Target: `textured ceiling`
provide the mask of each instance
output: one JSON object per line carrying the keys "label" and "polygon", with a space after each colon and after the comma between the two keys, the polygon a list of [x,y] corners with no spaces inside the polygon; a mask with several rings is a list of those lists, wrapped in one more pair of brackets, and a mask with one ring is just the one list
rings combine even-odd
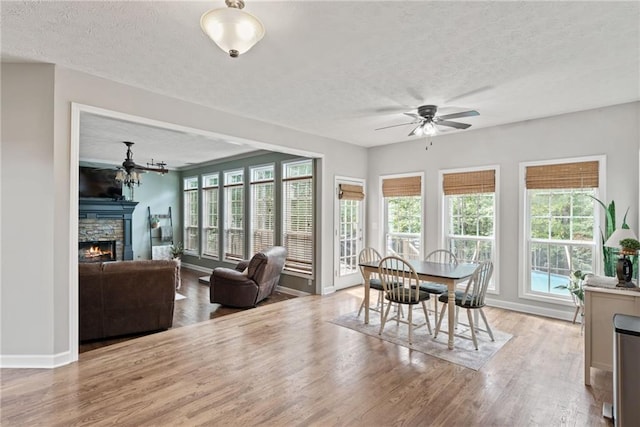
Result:
{"label": "textured ceiling", "polygon": [[1,52],[3,61],[38,61],[51,63],[266,122],[364,146],[387,144],[407,140],[411,125],[377,131],[373,129],[410,121],[402,113],[423,104],[439,104],[441,114],[475,108],[481,116],[458,120],[473,125],[468,130],[640,100],[640,2],[570,2],[538,1],[534,2],[328,1],[272,1],[247,0],[245,10],[259,17],[267,30],[264,39],[246,54],[236,59],[229,58],[202,33],[198,19],[207,9],[225,6],[222,0],[206,2],[67,2],[11,2],[2,0]]}
{"label": "textured ceiling", "polygon": [[138,164],[144,166],[148,163],[159,162],[165,162],[170,170],[221,158],[236,156],[255,151],[256,149],[246,145],[204,135],[169,129],[83,112],[80,116],[79,155],[83,162],[114,164],[121,164],[125,159],[127,148],[123,141],[135,142],[132,147],[133,159]]}

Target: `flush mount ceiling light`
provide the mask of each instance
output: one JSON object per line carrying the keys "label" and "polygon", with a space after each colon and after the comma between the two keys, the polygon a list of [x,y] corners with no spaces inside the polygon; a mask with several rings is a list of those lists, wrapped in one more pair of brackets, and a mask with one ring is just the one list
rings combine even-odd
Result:
{"label": "flush mount ceiling light", "polygon": [[264,27],[260,21],[252,15],[241,10],[244,6],[244,0],[224,0],[228,8],[213,9],[203,14],[201,18],[201,26],[204,32],[224,51],[234,58],[246,52],[263,38],[265,32]]}

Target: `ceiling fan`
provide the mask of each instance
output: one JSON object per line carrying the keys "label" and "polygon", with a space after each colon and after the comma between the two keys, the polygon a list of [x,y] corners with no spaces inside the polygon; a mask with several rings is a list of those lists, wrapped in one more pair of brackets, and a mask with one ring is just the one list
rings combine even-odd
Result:
{"label": "ceiling fan", "polygon": [[166,164],[165,162],[155,162],[147,163],[147,166],[142,166],[135,163],[133,159],[133,154],[130,147],[134,145],[134,142],[124,141],[123,142],[127,147],[126,158],[122,164],[122,168],[129,174],[133,171],[149,172],[157,172],[164,175],[169,171],[165,168]]}
{"label": "ceiling fan", "polygon": [[415,119],[411,122],[383,127],[374,130],[380,130],[400,126],[404,126],[412,124],[418,124],[407,136],[421,135],[432,136],[438,132],[437,126],[446,126],[458,129],[467,129],[472,125],[464,123],[451,121],[448,119],[476,116],[480,114],[474,110],[437,116],[437,105],[424,105],[418,107],[417,112],[405,112],[404,114]]}
{"label": "ceiling fan", "polygon": [[130,188],[131,188],[135,185],[139,186],[141,182],[140,177],[140,173],[149,172],[156,172],[162,175],[168,173],[165,162],[154,162],[152,158],[151,163],[147,163],[147,166],[142,166],[135,163],[133,159],[133,154],[131,148],[134,144],[133,142],[123,141],[123,142],[127,147],[126,157],[122,164],[122,168],[118,166],[115,179]]}

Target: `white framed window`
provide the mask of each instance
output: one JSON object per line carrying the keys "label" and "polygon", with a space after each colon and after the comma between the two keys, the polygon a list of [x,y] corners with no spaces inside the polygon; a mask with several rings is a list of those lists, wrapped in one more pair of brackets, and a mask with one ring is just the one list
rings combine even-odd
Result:
{"label": "white framed window", "polygon": [[360,269],[358,265],[358,257],[364,243],[364,180],[353,178],[336,177],[337,202],[335,206],[336,211],[335,218],[336,223],[335,240],[335,258],[334,262],[337,267],[335,271],[334,288],[339,289],[361,282]]}
{"label": "white framed window", "polygon": [[208,256],[218,259],[220,249],[219,242],[219,172],[202,176],[203,218],[202,231],[203,235],[202,250],[202,254]]}
{"label": "white framed window", "polygon": [[274,245],[275,233],[275,197],[274,164],[270,165],[251,167],[250,172],[251,206],[251,221],[250,225],[251,229],[251,252],[255,253]]}
{"label": "white framed window", "polygon": [[314,235],[314,220],[313,216],[314,206],[313,175],[313,159],[307,159],[282,163],[282,196],[283,212],[282,243],[288,252],[287,259],[285,263],[284,270],[305,275],[313,275]]}
{"label": "white framed window", "polygon": [[419,175],[406,175],[382,178],[383,211],[384,227],[384,241],[385,255],[396,255],[408,259],[422,259],[423,255],[422,232],[423,226],[422,174]]}
{"label": "white framed window", "polygon": [[[497,257],[496,237],[497,207],[496,191],[497,183],[497,167],[486,167],[461,170],[441,171],[441,175],[443,202],[443,228],[444,246],[454,253],[459,261],[481,261],[490,260],[496,263]],[[488,290],[492,292],[497,292],[497,274],[493,274]],[[498,267],[494,265],[494,271],[498,271]]]}
{"label": "white framed window", "polygon": [[184,252],[193,255],[198,255],[199,241],[199,227],[198,223],[199,213],[198,193],[199,189],[198,184],[198,177],[189,177],[183,179],[183,222],[184,226],[183,230]]}
{"label": "white framed window", "polygon": [[601,170],[603,159],[599,157],[559,161],[521,164],[520,172],[523,179],[524,212],[523,225],[525,258],[521,260],[523,284],[521,291],[525,298],[549,301],[566,302],[571,300],[569,293],[565,290],[556,287],[568,283],[571,272],[578,270],[585,272],[596,272],[600,254],[597,227],[599,220],[596,197],[599,198]]}
{"label": "white framed window", "polygon": [[224,220],[224,260],[237,261],[245,259],[244,230],[244,169],[224,172],[224,188],[225,194],[224,207],[225,211]]}

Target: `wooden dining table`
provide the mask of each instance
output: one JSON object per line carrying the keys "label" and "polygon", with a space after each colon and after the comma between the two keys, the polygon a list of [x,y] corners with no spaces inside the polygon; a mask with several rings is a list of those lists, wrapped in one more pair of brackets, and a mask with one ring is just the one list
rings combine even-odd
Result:
{"label": "wooden dining table", "polygon": [[[415,260],[406,260],[415,270],[419,279],[423,281],[436,282],[447,286],[448,290],[448,348],[453,350],[454,344],[454,326],[455,298],[455,290],[456,284],[468,279],[473,273],[477,267],[477,264],[469,263],[452,264]],[[370,282],[371,273],[378,273],[378,262],[365,262],[358,265],[362,267],[364,277],[365,297],[364,305],[365,311],[365,324],[369,324]]]}

